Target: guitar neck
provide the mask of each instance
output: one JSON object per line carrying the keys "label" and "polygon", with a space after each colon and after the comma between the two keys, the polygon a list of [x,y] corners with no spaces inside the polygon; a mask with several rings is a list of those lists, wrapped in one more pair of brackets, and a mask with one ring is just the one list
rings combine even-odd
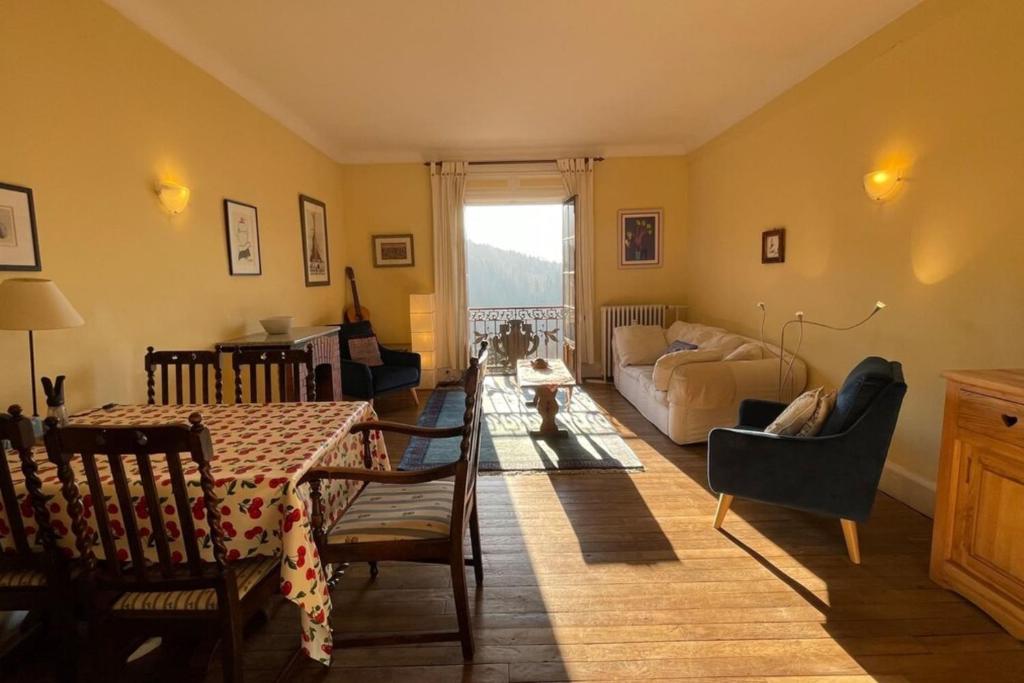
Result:
{"label": "guitar neck", "polygon": [[354,277],[350,277],[350,284],[352,291],[354,306],[354,311],[356,319],[359,321],[363,321],[362,309],[359,298],[356,281]]}

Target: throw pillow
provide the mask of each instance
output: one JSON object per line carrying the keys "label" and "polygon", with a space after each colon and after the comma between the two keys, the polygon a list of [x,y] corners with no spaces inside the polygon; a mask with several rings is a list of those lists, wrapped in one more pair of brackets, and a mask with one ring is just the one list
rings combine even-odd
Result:
{"label": "throw pillow", "polygon": [[796,435],[813,416],[817,408],[823,388],[819,388],[805,392],[796,398],[764,431],[768,433],[790,436]]}
{"label": "throw pillow", "polygon": [[666,354],[659,358],[655,364],[652,377],[656,391],[668,391],[673,376],[678,368],[686,364],[714,362],[721,360],[722,356],[720,351],[713,350],[694,350],[682,351]]}
{"label": "throw pillow", "polygon": [[836,390],[831,391],[819,394],[819,398],[814,413],[797,433],[797,436],[804,437],[809,437],[818,435],[832,411],[836,401]]}
{"label": "throw pillow", "polygon": [[364,337],[349,339],[348,343],[350,356],[353,361],[373,367],[382,366],[383,362],[380,353],[378,341],[375,336]]}
{"label": "throw pillow", "polygon": [[677,340],[670,343],[669,345],[662,354],[662,356],[671,353],[681,351],[694,350],[698,349],[698,345],[681,340]]}
{"label": "throw pillow", "polygon": [[666,343],[664,329],[658,326],[631,325],[633,326],[617,327],[614,331],[614,343],[620,366],[641,365],[653,365],[664,351]]}

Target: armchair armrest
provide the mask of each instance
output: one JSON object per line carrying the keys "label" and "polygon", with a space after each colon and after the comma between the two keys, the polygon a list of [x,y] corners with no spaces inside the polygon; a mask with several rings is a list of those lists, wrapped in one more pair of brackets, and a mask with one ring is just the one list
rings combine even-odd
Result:
{"label": "armchair armrest", "polygon": [[740,426],[762,430],[770,424],[784,411],[788,404],[779,402],[760,399],[745,399],[740,404],[738,418]]}
{"label": "armchair armrest", "polygon": [[341,359],[342,390],[344,394],[367,399],[375,397],[372,374],[368,365],[349,360]]}
{"label": "armchair armrest", "polygon": [[847,433],[823,437],[805,437],[783,436],[748,430],[719,428],[710,431],[708,447],[708,481],[713,491],[862,522],[868,517],[875,497],[884,459],[880,462],[865,452],[864,444]]}
{"label": "armchair armrest", "polygon": [[381,357],[385,365],[391,366],[414,367],[420,370],[421,362],[421,358],[419,353],[409,352],[391,349],[379,344]]}

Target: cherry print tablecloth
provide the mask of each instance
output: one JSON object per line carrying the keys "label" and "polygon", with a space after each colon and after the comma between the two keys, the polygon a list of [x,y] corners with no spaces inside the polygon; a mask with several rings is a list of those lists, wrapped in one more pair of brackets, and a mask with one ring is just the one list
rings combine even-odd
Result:
{"label": "cherry print tablecloth", "polygon": [[[362,438],[349,430],[357,421],[377,419],[372,407],[364,402],[299,403],[181,406],[125,405],[99,410],[72,418],[73,424],[155,424],[186,421],[190,413],[198,411],[210,432],[215,454],[212,469],[221,503],[222,520],[229,560],[271,555],[281,555],[281,593],[302,609],[302,649],[312,658],[325,664],[330,662],[331,636],[328,620],[331,610],[330,595],[311,532],[308,487],[295,484],[312,465],[363,466]],[[69,551],[75,547],[55,468],[46,459],[44,448],[37,453],[44,493],[53,496],[49,504],[59,545]],[[328,525],[334,523],[360,485],[355,482],[325,482],[323,492]],[[113,488],[105,504],[118,540],[118,553],[127,558],[128,544]],[[186,468],[192,514],[197,521],[206,516],[196,467]],[[385,444],[379,432],[371,432],[373,469],[390,469]],[[159,459],[154,459],[154,469],[161,491],[160,505],[174,508],[169,479]],[[13,547],[6,511],[0,506],[0,551]],[[20,512],[28,532],[34,534],[32,509],[22,484]],[[196,524],[204,559],[213,560],[212,547],[203,524]],[[140,483],[131,490],[137,516],[146,514],[146,506],[138,504],[144,495]],[[83,494],[86,522],[92,522],[94,500]],[[21,472],[16,453],[6,453],[17,479]],[[175,522],[167,518],[168,536],[181,539]],[[139,518],[140,536],[151,537],[146,518]],[[183,560],[184,545],[172,545],[173,556]],[[79,469],[75,474],[84,493],[84,472]],[[155,545],[151,540],[146,549],[157,559]],[[130,477],[136,474],[132,458],[127,469]]]}

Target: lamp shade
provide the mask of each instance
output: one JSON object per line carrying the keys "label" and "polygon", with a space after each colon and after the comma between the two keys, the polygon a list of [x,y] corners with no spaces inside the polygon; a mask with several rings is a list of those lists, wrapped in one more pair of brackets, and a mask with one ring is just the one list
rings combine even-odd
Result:
{"label": "lamp shade", "polygon": [[76,327],[85,324],[83,319],[52,280],[37,278],[12,278],[0,282],[0,329],[13,330],[43,330]]}

